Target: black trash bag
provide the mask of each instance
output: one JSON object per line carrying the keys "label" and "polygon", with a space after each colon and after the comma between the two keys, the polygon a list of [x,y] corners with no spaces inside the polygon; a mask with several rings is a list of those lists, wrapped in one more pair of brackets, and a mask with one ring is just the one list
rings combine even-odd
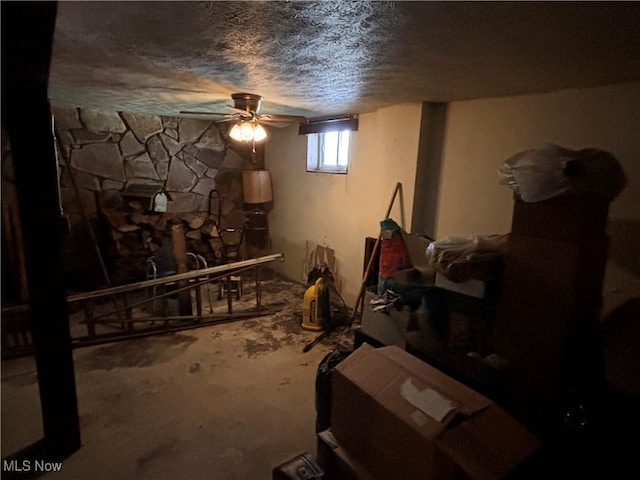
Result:
{"label": "black trash bag", "polygon": [[350,355],[353,350],[340,348],[336,348],[322,359],[318,367],[315,386],[316,392],[315,402],[316,404],[316,433],[322,432],[331,426],[331,416],[332,376],[333,370],[339,363]]}
{"label": "black trash bag", "polygon": [[575,159],[567,163],[564,170],[566,176],[571,180],[573,185],[572,192],[578,193],[587,192],[592,192],[610,201],[614,200],[625,188],[628,180],[625,173],[617,159],[610,153],[605,151],[593,148],[586,148],[576,152]]}

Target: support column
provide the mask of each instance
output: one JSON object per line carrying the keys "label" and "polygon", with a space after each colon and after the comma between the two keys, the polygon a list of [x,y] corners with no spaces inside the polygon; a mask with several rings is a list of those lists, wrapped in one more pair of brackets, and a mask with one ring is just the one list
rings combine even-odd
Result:
{"label": "support column", "polygon": [[39,447],[45,447],[34,456],[63,457],[75,452],[81,445],[75,380],[62,260],[61,228],[56,157],[53,138],[51,113],[47,93],[49,67],[57,6],[56,2],[2,2],[2,123],[9,135],[13,157],[20,216],[23,232],[30,312],[31,331],[34,344],[42,413],[44,438]]}
{"label": "support column", "polygon": [[435,239],[437,234],[436,230],[437,222],[438,201],[440,184],[448,105],[444,103],[435,103],[423,102],[419,147],[414,192],[411,233],[424,234],[431,238]]}

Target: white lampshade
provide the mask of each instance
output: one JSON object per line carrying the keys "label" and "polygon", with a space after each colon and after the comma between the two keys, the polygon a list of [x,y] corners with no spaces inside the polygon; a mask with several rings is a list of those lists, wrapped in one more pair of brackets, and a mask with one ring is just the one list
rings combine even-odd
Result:
{"label": "white lampshade", "polygon": [[254,127],[253,132],[253,136],[255,141],[259,141],[264,140],[267,136],[267,134],[265,130],[261,125],[258,124]]}
{"label": "white lampshade", "polygon": [[261,125],[254,121],[242,121],[242,122],[235,124],[231,129],[229,133],[230,137],[238,141],[251,142],[253,141],[258,142],[265,139],[267,137],[267,133]]}
{"label": "white lampshade", "polygon": [[243,196],[245,203],[252,204],[258,204],[271,202],[273,199],[270,171],[263,169],[255,169],[251,170],[243,170]]}

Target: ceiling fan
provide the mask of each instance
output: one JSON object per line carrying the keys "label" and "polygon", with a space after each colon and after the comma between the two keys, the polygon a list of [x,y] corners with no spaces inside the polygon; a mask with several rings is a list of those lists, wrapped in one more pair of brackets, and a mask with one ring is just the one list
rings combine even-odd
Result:
{"label": "ceiling fan", "polygon": [[236,123],[230,130],[229,135],[236,140],[248,142],[255,142],[263,140],[268,136],[261,124],[269,125],[277,127],[282,127],[292,123],[304,124],[308,123],[308,119],[303,116],[289,115],[261,114],[260,110],[263,98],[262,96],[250,93],[234,93],[230,96],[234,102],[234,106],[228,105],[227,106],[237,111],[233,113],[205,112],[191,111],[180,111],[181,114],[190,115],[215,116],[224,116],[217,122],[222,122],[235,121]]}

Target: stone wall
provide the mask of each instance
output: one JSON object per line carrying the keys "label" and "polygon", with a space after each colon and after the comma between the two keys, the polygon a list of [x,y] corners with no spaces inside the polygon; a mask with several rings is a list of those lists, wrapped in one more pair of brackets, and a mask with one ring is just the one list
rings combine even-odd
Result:
{"label": "stone wall", "polygon": [[[225,227],[239,227],[245,220],[242,196],[242,169],[263,167],[263,153],[252,154],[250,147],[229,140],[225,123],[219,124],[206,120],[53,107],[53,111],[59,156],[60,194],[63,212],[69,220],[69,233],[65,239],[65,263],[70,279],[79,288],[86,289],[105,284],[105,274],[95,247],[97,243],[111,284],[121,284],[145,279],[145,260],[169,241],[172,226],[183,223],[189,250],[204,255],[210,264],[220,262],[219,239],[214,238],[207,218],[209,213],[209,194],[214,189],[220,192],[221,221]],[[166,213],[150,213],[137,202],[124,198],[121,193],[130,184],[156,185],[165,189],[171,198]],[[92,229],[97,242],[91,241]]]}

